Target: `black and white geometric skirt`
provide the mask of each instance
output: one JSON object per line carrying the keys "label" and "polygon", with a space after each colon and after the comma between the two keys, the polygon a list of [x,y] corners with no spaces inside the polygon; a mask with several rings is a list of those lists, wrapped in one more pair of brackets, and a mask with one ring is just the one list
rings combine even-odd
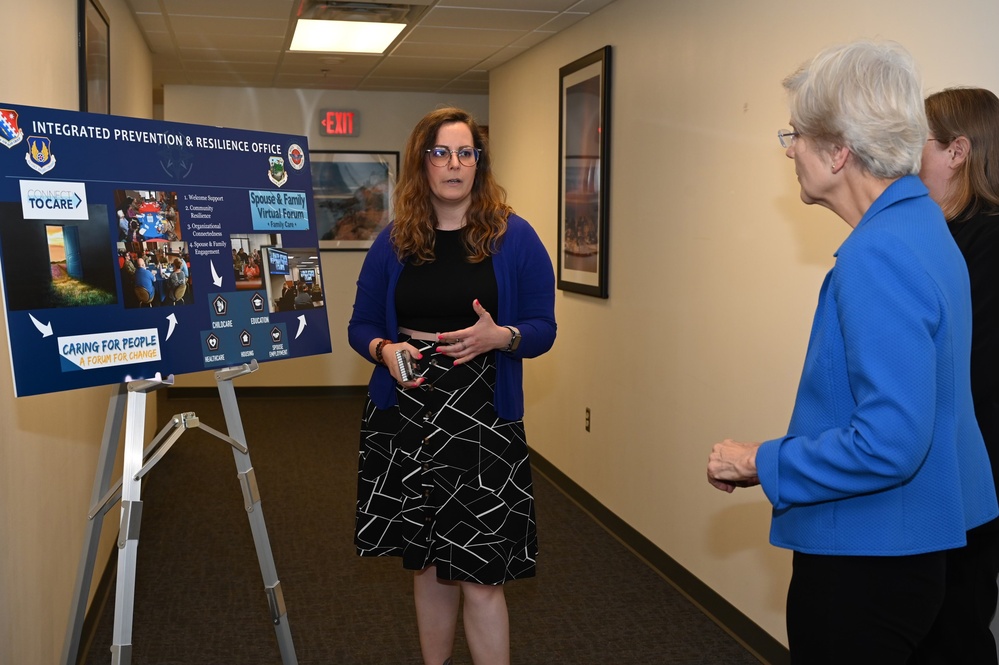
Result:
{"label": "black and white geometric skirt", "polygon": [[420,570],[435,564],[438,578],[496,585],[515,579],[534,576],[538,549],[532,480],[523,422],[500,420],[493,405],[495,374],[494,353],[484,354],[467,363],[453,366],[450,357],[434,353],[435,343],[410,340],[423,353],[422,365],[427,369],[423,386],[406,390],[398,389],[399,408],[377,410],[368,398],[361,427],[355,543],[360,556],[401,556],[405,569]]}

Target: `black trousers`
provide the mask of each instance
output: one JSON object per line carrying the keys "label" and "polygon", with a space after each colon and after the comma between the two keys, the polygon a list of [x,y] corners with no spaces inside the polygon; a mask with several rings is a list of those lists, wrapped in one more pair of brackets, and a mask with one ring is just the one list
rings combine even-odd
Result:
{"label": "black trousers", "polygon": [[906,665],[912,653],[930,630],[944,599],[946,571],[946,552],[894,557],[812,555],[795,552],[787,603],[787,627],[792,665]]}
{"label": "black trousers", "polygon": [[997,604],[997,577],[999,573],[999,532],[974,530],[968,533],[968,543],[966,547],[947,552],[947,584],[944,604],[929,634],[920,644],[909,665],[994,665],[998,664],[996,645],[990,626]]}

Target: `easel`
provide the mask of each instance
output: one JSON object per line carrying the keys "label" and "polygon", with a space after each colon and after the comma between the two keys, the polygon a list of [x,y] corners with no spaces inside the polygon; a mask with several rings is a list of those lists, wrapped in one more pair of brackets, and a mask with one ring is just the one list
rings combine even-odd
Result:
{"label": "easel", "polygon": [[[144,450],[142,444],[147,393],[173,385],[173,375],[163,380],[140,380],[117,385],[111,396],[94,484],[88,521],[63,653],[62,665],[77,665],[83,623],[104,515],[120,500],[121,518],[118,539],[118,559],[112,656],[112,665],[130,665],[132,652],[131,642],[136,560],[142,505],[140,498],[141,480],[166,453],[188,428],[198,427],[230,444],[233,454],[262,574],[271,615],[284,665],[297,665],[282,589],[278,580],[263,515],[254,471],[251,465],[232,380],[258,370],[258,364],[255,360],[249,364],[217,371],[215,375],[228,431],[228,436],[201,423],[193,412],[176,414]],[[117,450],[123,412],[125,416],[124,458],[122,478],[108,490]]]}

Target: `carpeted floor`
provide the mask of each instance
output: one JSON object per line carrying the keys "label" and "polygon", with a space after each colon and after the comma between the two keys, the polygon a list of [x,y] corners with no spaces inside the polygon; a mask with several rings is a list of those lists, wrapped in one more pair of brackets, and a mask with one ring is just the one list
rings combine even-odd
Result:
{"label": "carpeted floor", "polygon": [[[412,577],[396,559],[359,559],[354,553],[352,538],[358,428],[362,405],[361,396],[240,398],[239,407],[256,476],[277,572],[283,589],[297,659],[301,665],[417,665],[421,663],[412,602]],[[137,665],[282,664],[230,447],[202,430],[191,428],[149,475],[143,488],[143,512],[136,570],[132,663]],[[754,665],[760,662],[539,474],[534,474],[541,551],[537,578],[510,583],[506,588],[511,621],[512,660],[513,664],[632,665]],[[160,402],[160,423],[176,413],[194,411],[207,426],[226,431],[219,398],[172,398]],[[85,662],[91,664],[111,662],[114,592],[101,614]],[[468,649],[459,630],[454,665],[472,665]]]}

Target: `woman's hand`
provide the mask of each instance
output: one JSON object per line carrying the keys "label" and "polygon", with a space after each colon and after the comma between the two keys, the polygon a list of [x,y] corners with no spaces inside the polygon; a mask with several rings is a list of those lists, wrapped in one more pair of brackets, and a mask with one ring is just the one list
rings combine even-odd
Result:
{"label": "woman's hand", "polygon": [[710,484],[718,489],[731,493],[737,487],[747,487],[759,484],[756,463],[756,454],[760,443],[742,443],[727,439],[722,442],[716,443],[713,447],[709,459],[707,470],[707,477]]}
{"label": "woman's hand", "polygon": [[[405,388],[410,388],[418,386],[425,382],[425,377],[420,377],[413,381],[407,382],[402,382],[400,370],[396,358],[396,353],[403,350],[407,350],[416,361],[422,359],[422,354],[413,346],[407,342],[386,342],[381,349],[381,354],[383,362],[394,379]],[[379,340],[373,340],[371,347],[371,355],[374,360],[376,356],[375,351]]]}
{"label": "woman's hand", "polygon": [[444,333],[439,333],[438,338],[441,345],[436,348],[437,352],[453,358],[455,365],[466,362],[483,353],[496,349],[506,348],[510,344],[511,334],[507,328],[497,325],[490,314],[481,305],[477,299],[473,301],[473,309],[479,318],[473,326],[461,330]]}

